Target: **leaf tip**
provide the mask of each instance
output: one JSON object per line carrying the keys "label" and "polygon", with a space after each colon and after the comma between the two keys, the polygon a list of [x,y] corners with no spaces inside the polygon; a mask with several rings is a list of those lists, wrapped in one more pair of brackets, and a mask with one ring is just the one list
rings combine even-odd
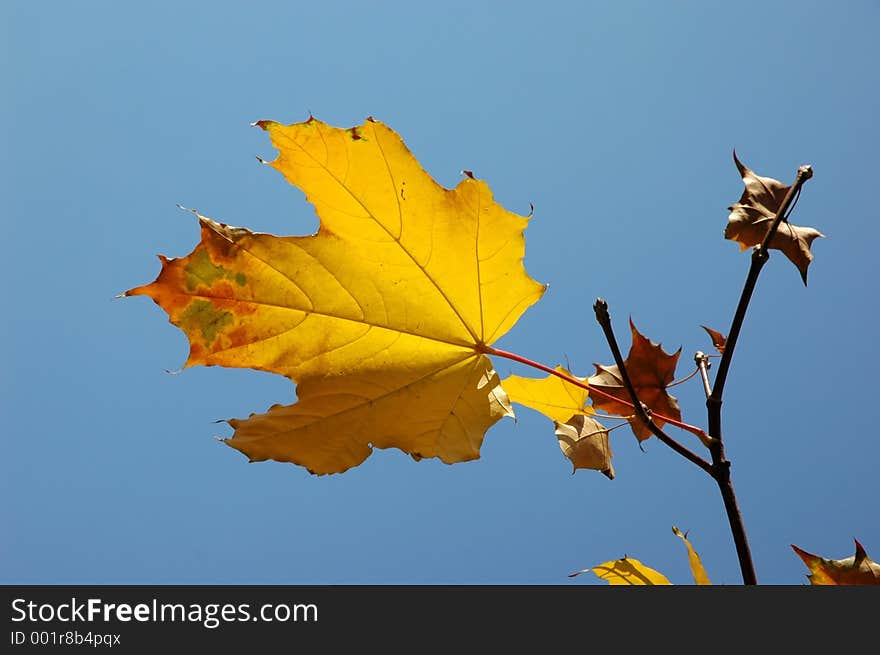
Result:
{"label": "leaf tip", "polygon": [[795,545],[794,544],[790,544],[791,547],[798,556],[809,566],[809,560],[816,556],[808,552],[803,550]]}
{"label": "leaf tip", "polygon": [[713,345],[719,353],[723,354],[726,346],[726,336],[720,332],[708,327],[704,325],[699,326],[708,334]]}
{"label": "leaf tip", "polygon": [[733,158],[736,166],[740,173],[742,177],[746,177],[745,176],[749,170],[739,159],[735,147],[733,153]]}
{"label": "leaf tip", "polygon": [[[258,127],[264,131],[268,131],[273,125],[277,125],[276,121],[268,120],[259,120],[252,123],[251,124],[252,127]],[[311,114],[310,119],[311,121]]]}
{"label": "leaf tip", "polygon": [[197,210],[190,208],[186,207],[179,203],[176,203],[176,206],[179,210],[190,213],[194,215],[199,218],[201,218],[201,217]]}
{"label": "leaf tip", "polygon": [[856,539],[854,538],[855,545],[856,549],[855,556],[855,561],[859,562],[867,559],[867,554],[861,543]]}

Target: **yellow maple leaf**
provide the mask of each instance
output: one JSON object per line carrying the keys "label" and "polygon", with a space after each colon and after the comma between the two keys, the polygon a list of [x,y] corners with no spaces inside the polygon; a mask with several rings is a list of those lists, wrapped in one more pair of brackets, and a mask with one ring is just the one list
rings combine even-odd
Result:
{"label": "yellow maple leaf", "polygon": [[168,312],[170,321],[186,332],[191,348],[185,367],[199,364],[253,368],[285,375],[297,383],[298,403],[271,407],[266,413],[228,421],[236,432],[225,442],[254,460],[271,459],[299,464],[318,474],[341,472],[362,462],[376,448],[396,447],[416,458],[437,457],[448,464],[477,458],[486,429],[513,410],[484,349],[508,331],[527,308],[540,298],[545,288],[528,276],[522,264],[527,218],[507,211],[494,201],[487,183],[468,175],[452,190],[441,187],[426,173],[395,132],[372,118],[360,126],[342,130],[313,119],[287,126],[267,120],[254,123],[269,133],[279,156],[270,164],[304,192],[321,220],[315,235],[279,237],[229,226],[199,215],[202,242],[184,259],[162,259],[162,271],[153,283],[129,290],[124,295],[149,295]]}

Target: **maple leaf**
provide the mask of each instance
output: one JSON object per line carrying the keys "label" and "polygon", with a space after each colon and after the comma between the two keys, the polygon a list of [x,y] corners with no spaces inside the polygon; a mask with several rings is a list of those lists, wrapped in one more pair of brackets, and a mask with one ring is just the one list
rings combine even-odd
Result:
{"label": "maple leaf", "polygon": [[198,215],[202,239],[190,255],[176,260],[160,257],[163,268],[153,283],[129,290],[124,295],[148,295],[156,301],[190,340],[190,353],[184,366],[211,365],[251,368],[285,375],[295,382],[298,402],[287,406],[275,405],[265,413],[227,421],[236,431],[225,442],[255,461],[270,459],[299,464],[318,474],[342,472],[361,463],[376,448],[399,448],[416,459],[434,456],[449,464],[477,458],[486,430],[501,418],[514,413],[484,348],[505,334],[546,289],[527,275],[522,263],[527,218],[507,211],[495,202],[487,184],[468,175],[452,190],[441,187],[426,173],[395,132],[373,119],[350,129],[336,128],[313,118],[287,126],[269,120],[254,123],[268,133],[279,154],[270,164],[304,192],[321,220],[314,235],[279,237],[230,226]]}
{"label": "maple leaf", "polygon": [[[674,379],[675,370],[682,348],[672,354],[665,353],[660,344],[656,344],[640,334],[631,319],[632,345],[624,364],[639,399],[651,411],[676,420],[682,419],[677,400],[665,390]],[[596,374],[588,378],[589,386],[600,390],[626,402],[630,402],[630,396],[623,384],[619,368],[615,365],[607,366],[595,364]],[[595,394],[590,394],[595,409],[600,409],[612,414],[623,416],[633,416],[633,410],[630,406],[607,399]],[[631,428],[640,442],[649,438],[652,434],[650,427],[634,416],[630,421]],[[654,416],[654,423],[661,428],[665,422]]]}
{"label": "maple leaf", "polygon": [[672,526],[672,530],[674,534],[682,539],[687,549],[690,568],[696,585],[711,585],[711,583],[699,556],[688,539],[686,533],[682,533],[676,526]]}
{"label": "maple leaf", "polygon": [[[727,208],[730,212],[724,234],[725,238],[738,242],[742,250],[762,243],[790,188],[779,181],[772,178],[758,176],[741,162],[734,151],[734,161],[741,175],[745,188],[739,202]],[[807,281],[807,269],[813,258],[810,248],[813,240],[825,236],[814,228],[794,226],[783,219],[767,247],[782,251],[786,256],[799,269],[804,285]]]}
{"label": "maple leaf", "polygon": [[880,585],[880,565],[870,559],[859,541],[855,540],[856,551],[853,556],[837,560],[831,560],[806,552],[792,544],[792,548],[812,573],[807,576],[812,585]]}
{"label": "maple leaf", "polygon": [[583,573],[592,572],[599,578],[607,581],[610,585],[629,586],[642,586],[671,585],[670,581],[661,573],[643,564],[638,560],[625,556],[620,559],[609,561],[594,567],[569,574],[569,577],[574,577]]}
{"label": "maple leaf", "polygon": [[726,346],[726,337],[722,333],[705,326],[701,326],[711,338],[713,345],[719,353],[723,354]]}

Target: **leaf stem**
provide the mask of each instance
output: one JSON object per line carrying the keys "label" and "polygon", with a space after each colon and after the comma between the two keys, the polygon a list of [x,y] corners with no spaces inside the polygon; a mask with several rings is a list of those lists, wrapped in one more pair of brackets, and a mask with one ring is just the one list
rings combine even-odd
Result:
{"label": "leaf stem", "polygon": [[682,384],[686,382],[692,378],[700,372],[699,368],[695,368],[693,371],[686,376],[678,380],[674,380],[665,386],[670,387],[676,386]]}
{"label": "leaf stem", "polygon": [[[588,383],[568,375],[548,366],[511,352],[485,345],[481,345],[476,349],[481,353],[503,357],[542,371],[555,376],[571,384],[590,391],[590,393],[626,406],[635,409],[632,403],[616,397],[595,387],[591,387]],[[658,419],[696,435],[700,440],[705,442],[712,439],[701,428],[688,424],[673,418],[656,413],[655,415]]]}

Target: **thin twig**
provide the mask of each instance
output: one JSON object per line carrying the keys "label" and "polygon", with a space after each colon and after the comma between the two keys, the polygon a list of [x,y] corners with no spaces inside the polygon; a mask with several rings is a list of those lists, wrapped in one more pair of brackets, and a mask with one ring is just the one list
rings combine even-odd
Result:
{"label": "thin twig", "polygon": [[629,376],[612,328],[606,301],[600,298],[593,304],[597,320],[602,328],[607,340],[624,385],[632,400],[632,405],[639,420],[645,423],[651,431],[659,440],[690,461],[712,475],[712,467],[710,463],[669,436],[660,428],[656,424],[646,410],[645,406],[639,399]]}
{"label": "thin twig", "polygon": [[666,385],[667,388],[679,385],[684,383],[688,381],[692,378],[699,373],[699,369],[695,367],[694,371],[693,371],[686,376],[678,380],[675,380]]}

